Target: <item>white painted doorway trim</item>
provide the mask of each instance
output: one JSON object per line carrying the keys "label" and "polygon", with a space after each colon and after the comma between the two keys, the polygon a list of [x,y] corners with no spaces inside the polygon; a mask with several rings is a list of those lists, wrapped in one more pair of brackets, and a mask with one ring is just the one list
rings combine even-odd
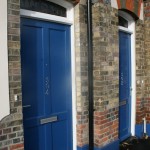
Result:
{"label": "white painted doorway trim", "polygon": [[122,11],[119,11],[119,16],[120,16],[126,19],[127,21],[128,19],[129,24],[128,28],[120,27],[119,25],[119,30],[126,32],[131,34],[131,133],[133,137],[135,135],[135,131],[136,117],[136,59],[135,42],[135,22],[133,18],[127,13]]}
{"label": "white painted doorway trim", "polygon": [[71,25],[71,63],[72,81],[72,126],[73,132],[72,130],[73,136],[73,150],[76,150],[77,148],[76,125],[76,90],[75,73],[75,56],[74,39],[74,8],[72,4],[63,0],[47,0],[50,1],[66,8],[67,10],[67,17],[61,17],[53,15],[51,15],[43,13],[37,12],[21,9],[20,12],[21,17],[32,18],[33,18],[46,21],[59,23],[69,25]]}
{"label": "white painted doorway trim", "polygon": [[0,121],[5,117],[10,114],[10,110],[9,95],[9,87],[8,70],[8,54],[7,31],[7,0],[0,0],[0,71],[1,69],[0,78]]}

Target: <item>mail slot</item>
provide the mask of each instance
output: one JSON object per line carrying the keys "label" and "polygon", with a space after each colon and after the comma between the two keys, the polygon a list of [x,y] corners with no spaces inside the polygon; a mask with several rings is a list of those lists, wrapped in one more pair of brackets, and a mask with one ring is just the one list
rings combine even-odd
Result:
{"label": "mail slot", "polygon": [[126,105],[126,100],[122,100],[124,101],[119,102],[119,106],[120,106]]}
{"label": "mail slot", "polygon": [[57,116],[52,117],[46,118],[40,120],[40,124],[45,124],[54,122],[58,120]]}

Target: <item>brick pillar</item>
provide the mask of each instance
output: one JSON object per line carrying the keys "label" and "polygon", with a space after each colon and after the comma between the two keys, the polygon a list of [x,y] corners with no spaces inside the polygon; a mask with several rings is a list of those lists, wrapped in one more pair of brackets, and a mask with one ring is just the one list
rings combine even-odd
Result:
{"label": "brick pillar", "polygon": [[118,138],[118,117],[119,89],[118,84],[119,86],[119,52],[118,29],[118,10],[113,8],[112,8],[110,4],[106,4],[99,2],[101,3],[95,3],[93,7],[93,51],[94,55],[93,57],[93,61],[94,89],[94,105],[95,109],[94,118],[94,141],[95,147],[102,147],[117,140]]}
{"label": "brick pillar", "polygon": [[144,19],[145,31],[144,35],[145,33],[145,50],[146,54],[145,52],[146,56],[145,54],[146,58],[146,76],[145,91],[146,91],[145,98],[145,112],[146,118],[149,124],[150,122],[150,0],[147,0],[144,5]]}
{"label": "brick pillar", "polygon": [[142,123],[142,118],[143,118],[145,114],[144,113],[144,105],[145,91],[144,87],[145,87],[145,57],[144,40],[144,21],[140,20],[137,20],[136,23],[136,28],[135,26],[136,32],[136,46],[135,44],[136,52],[136,123],[138,124]]}
{"label": "brick pillar", "polygon": [[77,116],[77,145],[79,150],[84,149],[84,148],[88,149],[88,140],[89,142],[88,135],[89,135],[88,128],[88,61],[87,63],[88,59],[87,54],[88,53],[87,48],[87,18],[86,9],[87,11],[86,2],[83,0],[81,0],[80,3],[75,6],[75,43],[76,63],[76,97],[77,97],[76,101],[77,107],[76,106]]}

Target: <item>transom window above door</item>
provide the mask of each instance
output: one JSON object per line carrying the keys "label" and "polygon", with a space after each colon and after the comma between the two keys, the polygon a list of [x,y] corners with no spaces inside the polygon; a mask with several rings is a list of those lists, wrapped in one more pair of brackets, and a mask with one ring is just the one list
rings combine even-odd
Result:
{"label": "transom window above door", "polygon": [[119,26],[121,26],[127,28],[128,28],[128,20],[127,20],[124,18],[120,16],[119,17]]}
{"label": "transom window above door", "polygon": [[21,9],[23,9],[39,12],[49,14],[63,17],[67,17],[67,9],[61,6],[51,2],[47,0],[22,0],[20,1],[20,5]]}

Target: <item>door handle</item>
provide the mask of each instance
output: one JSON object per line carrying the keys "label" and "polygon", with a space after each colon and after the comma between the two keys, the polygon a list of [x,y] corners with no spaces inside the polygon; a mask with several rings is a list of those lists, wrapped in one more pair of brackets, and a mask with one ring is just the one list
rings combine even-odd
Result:
{"label": "door handle", "polygon": [[45,118],[40,120],[40,123],[41,125],[54,122],[58,121],[58,117],[56,116],[52,116],[54,117]]}
{"label": "door handle", "polygon": [[28,108],[32,106],[30,105],[26,105],[22,106],[24,108]]}

